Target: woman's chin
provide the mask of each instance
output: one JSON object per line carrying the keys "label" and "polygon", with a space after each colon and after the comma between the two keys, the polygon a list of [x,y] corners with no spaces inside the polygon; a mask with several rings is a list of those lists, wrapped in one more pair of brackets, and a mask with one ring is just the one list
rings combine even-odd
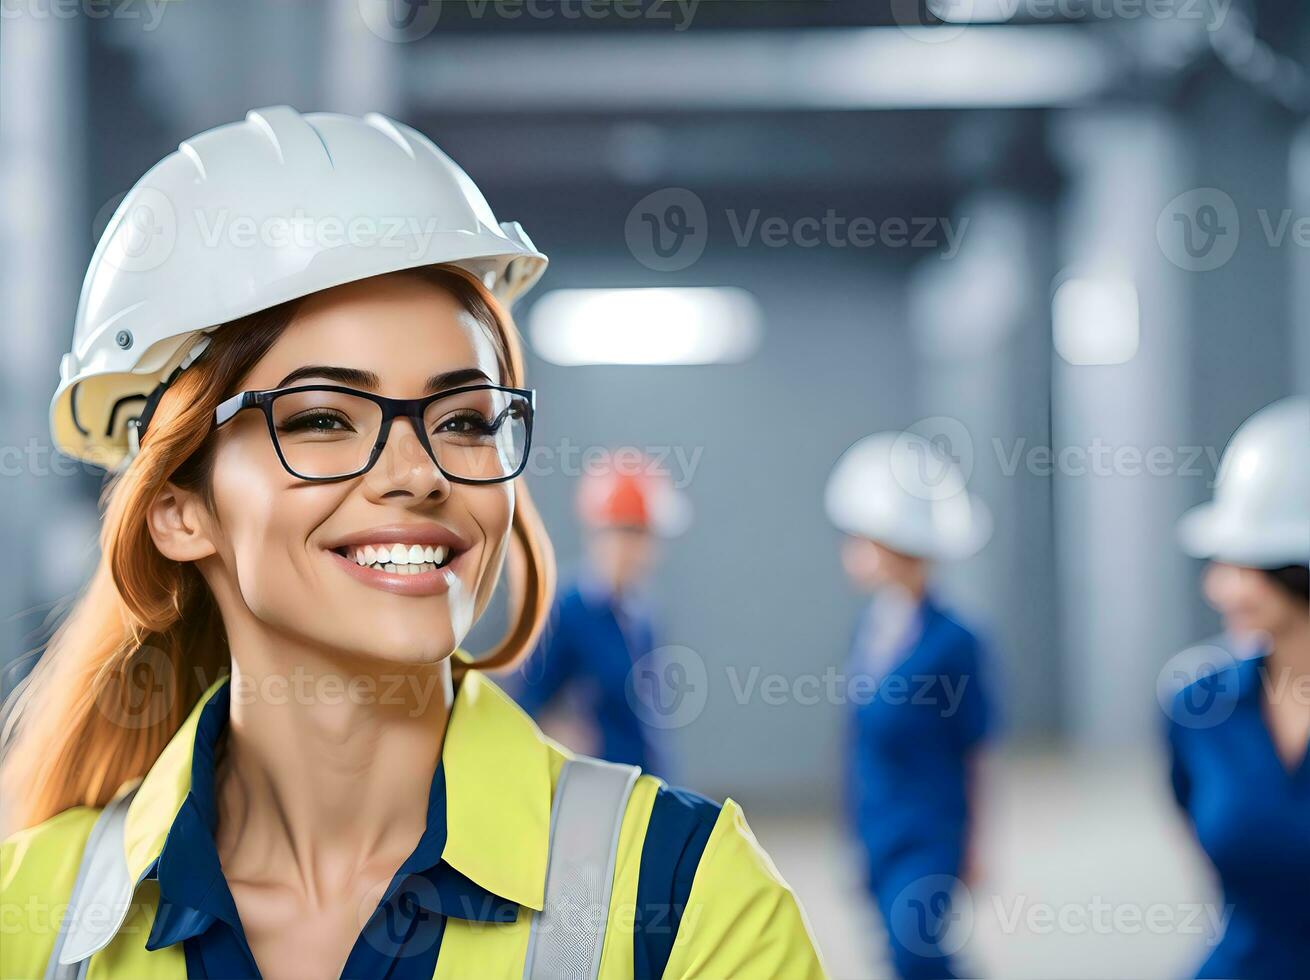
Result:
{"label": "woman's chin", "polygon": [[1225,624],[1227,631],[1240,640],[1247,642],[1258,642],[1264,639],[1268,632],[1256,622],[1244,617],[1230,617]]}
{"label": "woman's chin", "polygon": [[450,657],[458,645],[447,623],[440,627],[434,625],[429,629],[409,634],[390,631],[390,635],[384,638],[373,635],[361,637],[357,643],[341,645],[341,634],[337,634],[332,641],[335,645],[342,646],[356,659],[370,666],[410,668],[436,665]]}

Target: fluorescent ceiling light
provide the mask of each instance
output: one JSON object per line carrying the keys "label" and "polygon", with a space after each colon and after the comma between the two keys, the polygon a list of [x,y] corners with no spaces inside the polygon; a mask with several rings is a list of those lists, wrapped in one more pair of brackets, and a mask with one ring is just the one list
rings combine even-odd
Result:
{"label": "fluorescent ceiling light", "polygon": [[1140,328],[1138,296],[1134,284],[1126,279],[1069,278],[1062,282],[1055,292],[1052,309],[1054,347],[1061,357],[1071,365],[1109,365],[1129,362],[1138,349]]}
{"label": "fluorescent ceiling light", "polygon": [[1097,93],[1108,84],[1110,75],[1101,44],[1086,28],[1062,26],[945,26],[916,28],[868,28],[832,42],[824,55],[814,58],[809,81],[815,95],[825,95],[832,105],[854,108],[1005,107],[1073,104]]}
{"label": "fluorescent ceiling light", "polygon": [[485,112],[505,109],[591,111],[675,108],[679,110],[789,110],[1049,106],[1075,103],[1097,95],[1113,82],[1113,68],[1099,33],[1082,25],[943,25],[816,29],[797,31],[688,32],[671,37],[656,34],[616,37],[607,32],[541,37],[528,35],[464,36],[433,45],[411,63],[408,89],[446,112]]}
{"label": "fluorescent ceiling light", "polygon": [[950,23],[1002,23],[1014,18],[1022,0],[927,0],[926,7],[939,20]]}
{"label": "fluorescent ceiling light", "polygon": [[741,361],[758,348],[761,332],[761,312],[757,300],[744,289],[732,287],[561,289],[544,294],[530,309],[529,334],[532,346],[542,358],[559,365],[604,364],[698,364]]}

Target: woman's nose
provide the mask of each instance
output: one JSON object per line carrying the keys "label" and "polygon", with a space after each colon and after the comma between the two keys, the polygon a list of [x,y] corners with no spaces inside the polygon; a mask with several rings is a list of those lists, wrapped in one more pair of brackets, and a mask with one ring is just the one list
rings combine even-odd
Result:
{"label": "woman's nose", "polygon": [[376,462],[366,475],[366,487],[379,496],[388,496],[398,492],[408,492],[417,497],[446,496],[450,493],[451,484],[422,443],[410,419],[399,418],[394,421]]}

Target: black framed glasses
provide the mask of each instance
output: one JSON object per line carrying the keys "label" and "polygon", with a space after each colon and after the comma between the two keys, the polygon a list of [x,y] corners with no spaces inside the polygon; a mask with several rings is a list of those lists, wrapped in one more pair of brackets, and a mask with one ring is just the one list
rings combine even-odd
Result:
{"label": "black framed glasses", "polygon": [[221,403],[215,410],[215,427],[221,427],[243,410],[258,407],[265,416],[272,441],[283,467],[300,480],[320,482],[347,479],[366,473],[381,455],[394,418],[409,418],[421,444],[446,478],[462,484],[489,484],[503,482],[518,476],[526,466],[531,439],[536,391],[486,383],[457,387],[415,399],[396,399],[345,386],[321,384],[239,392]]}

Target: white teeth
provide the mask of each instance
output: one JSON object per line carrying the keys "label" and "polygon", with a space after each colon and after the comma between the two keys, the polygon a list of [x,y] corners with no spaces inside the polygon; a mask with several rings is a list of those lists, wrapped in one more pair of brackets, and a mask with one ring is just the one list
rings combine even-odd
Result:
{"label": "white teeth", "polygon": [[422,564],[400,565],[388,564],[385,568],[386,571],[402,575],[414,575],[421,574],[425,572],[435,570],[436,566],[429,563]]}
{"label": "white teeth", "polygon": [[430,570],[445,563],[449,552],[448,547],[396,544],[349,546],[345,549],[346,557],[363,567],[380,567],[389,572],[401,574],[415,574]]}

